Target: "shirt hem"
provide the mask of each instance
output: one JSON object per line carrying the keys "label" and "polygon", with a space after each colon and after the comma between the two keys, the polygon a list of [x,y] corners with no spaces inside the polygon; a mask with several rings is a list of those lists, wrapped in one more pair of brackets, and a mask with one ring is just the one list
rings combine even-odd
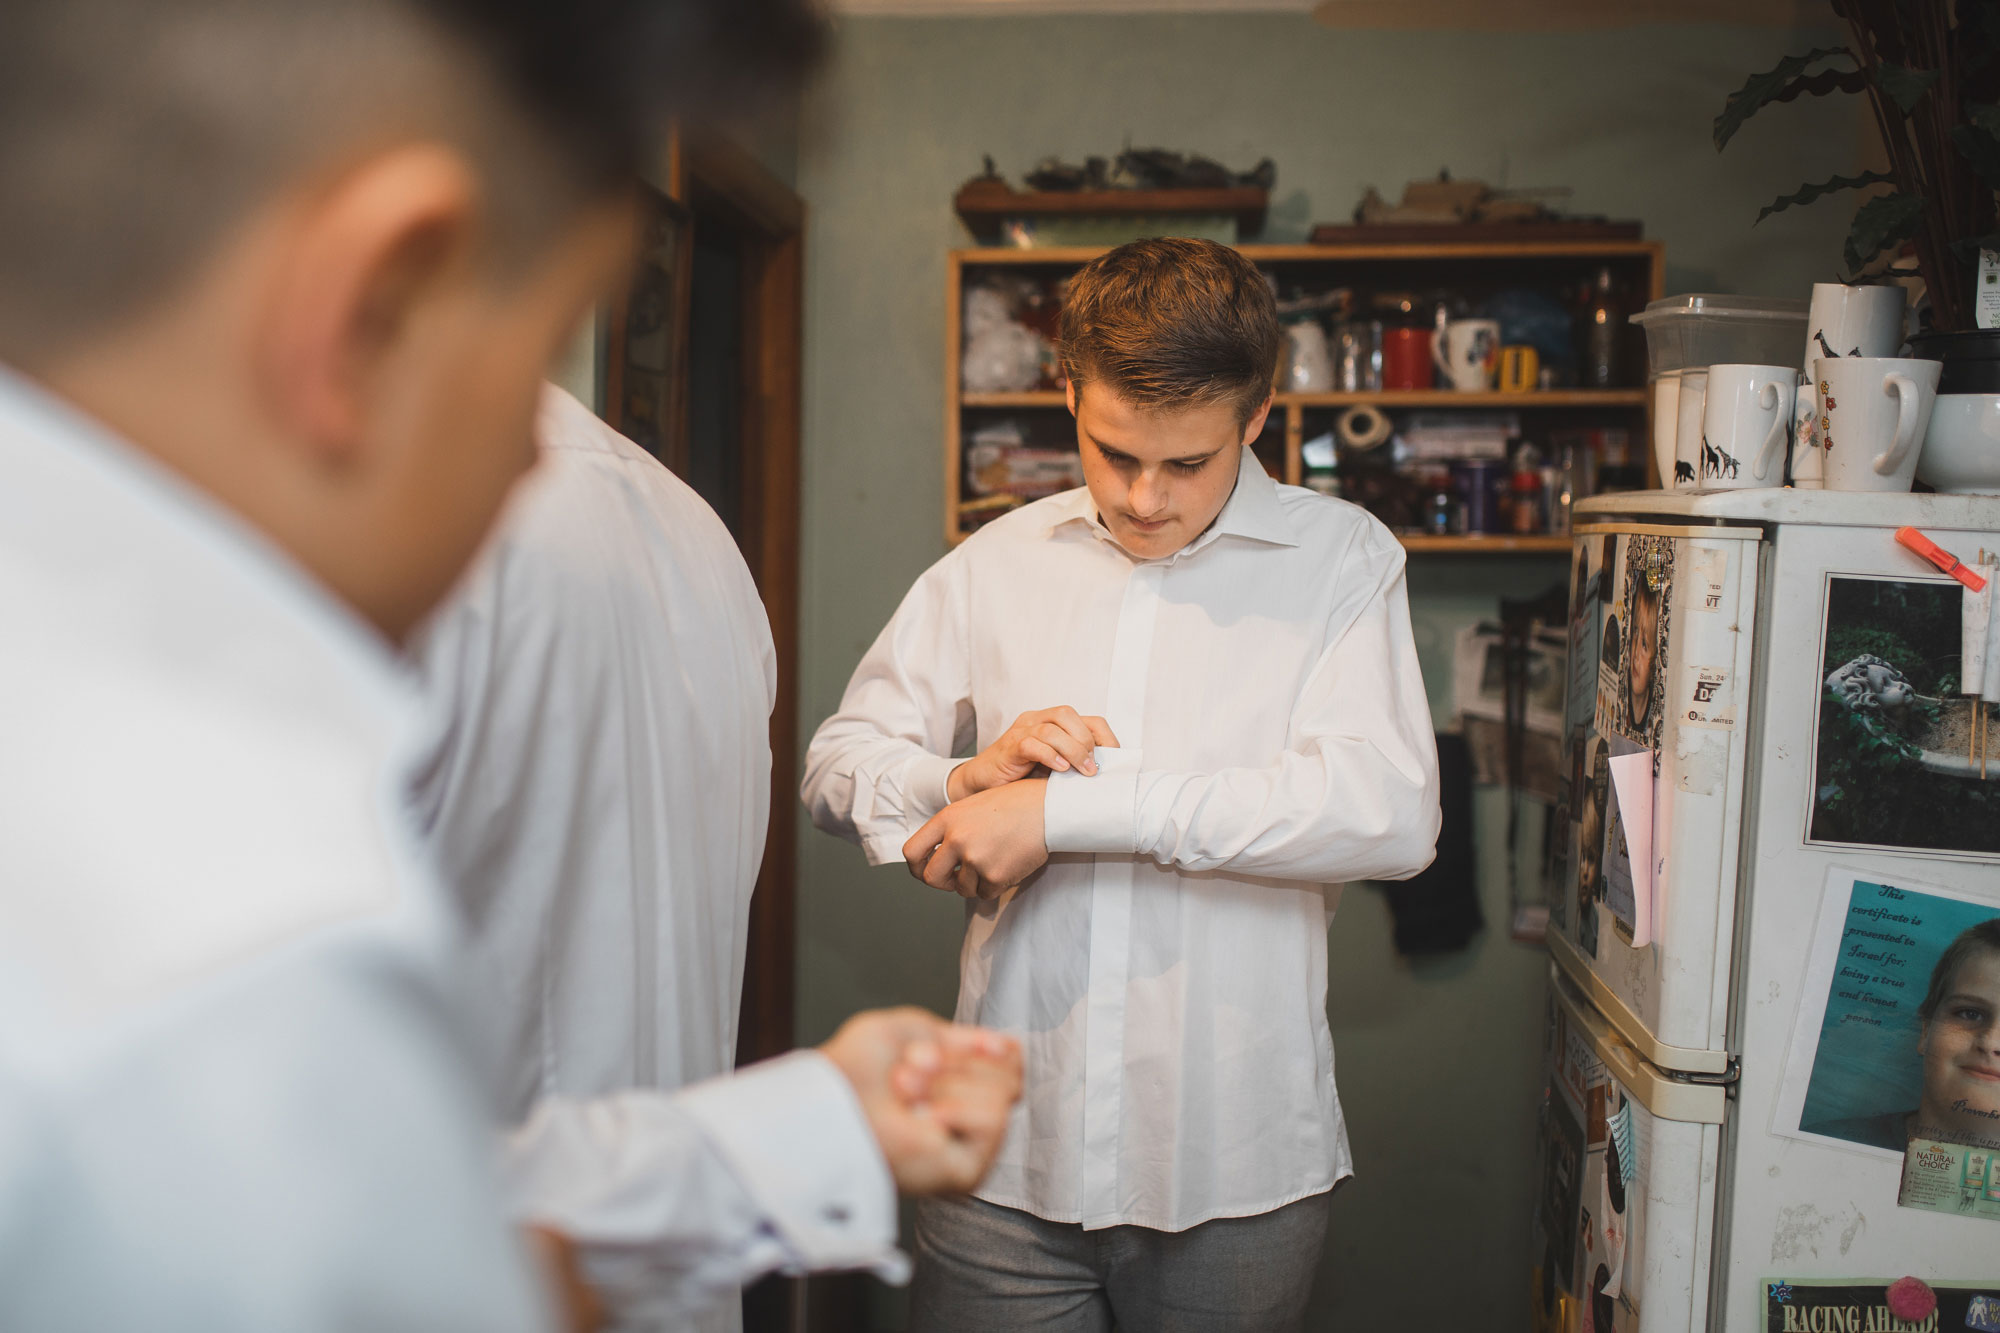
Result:
{"label": "shirt hem", "polygon": [[1169,1233],[1186,1231],[1212,1220],[1259,1216],[1333,1189],[1354,1173],[1349,1169],[1335,1173],[1331,1178],[1271,1201],[1241,1205],[1224,1205],[1175,1224],[1166,1223],[1149,1215],[1105,1215],[1088,1218],[1078,1210],[1046,1209],[1022,1199],[1003,1195],[996,1191],[974,1190],[973,1196],[985,1202],[1023,1212],[1052,1223],[1078,1225],[1088,1232],[1128,1224]]}

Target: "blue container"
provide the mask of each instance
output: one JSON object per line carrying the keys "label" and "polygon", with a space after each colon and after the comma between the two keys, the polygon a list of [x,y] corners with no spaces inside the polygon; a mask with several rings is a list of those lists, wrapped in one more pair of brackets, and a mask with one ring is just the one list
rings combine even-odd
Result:
{"label": "blue container", "polygon": [[1507,464],[1501,460],[1463,460],[1453,466],[1454,485],[1458,495],[1462,530],[1467,533],[1500,533],[1506,529],[1501,501],[1508,474]]}

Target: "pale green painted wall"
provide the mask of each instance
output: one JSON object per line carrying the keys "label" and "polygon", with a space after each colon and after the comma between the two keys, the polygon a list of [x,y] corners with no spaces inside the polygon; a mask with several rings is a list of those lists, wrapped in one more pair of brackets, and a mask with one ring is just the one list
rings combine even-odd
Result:
{"label": "pale green painted wall", "polygon": [[[1313,221],[1344,218],[1369,183],[1393,197],[1404,181],[1439,169],[1514,185],[1572,184],[1574,209],[1642,219],[1668,245],[1669,289],[1797,294],[1835,270],[1846,215],[1838,208],[1777,216],[1753,231],[1755,211],[1775,193],[1856,165],[1860,121],[1849,104],[1772,109],[1720,157],[1708,142],[1711,118],[1745,75],[1825,35],[1714,27],[1657,27],[1593,34],[1335,33],[1290,15],[846,20],[833,59],[803,104],[797,183],[808,204],[802,713],[808,728],[834,708],[850,671],[914,577],[943,553],[940,518],[944,251],[966,243],[949,198],[987,152],[1016,177],[1046,153],[1075,159],[1132,144],[1197,150],[1243,168],[1268,153],[1280,167],[1269,240],[1300,240]],[[1491,853],[1482,890],[1492,928],[1461,957],[1414,966],[1393,956],[1381,894],[1352,889],[1332,930],[1330,1012],[1359,1171],[1338,1200],[1313,1326],[1404,1327],[1447,1293],[1469,1327],[1525,1327],[1530,1149],[1544,962],[1504,937],[1505,885]],[[911,1000],[949,1012],[955,992],[960,905],[805,827],[800,840],[800,1039],[819,1040],[854,1008]],[[1493,610],[1498,595],[1530,593],[1561,577],[1559,561],[1413,560],[1414,617],[1433,701],[1447,699],[1451,631]],[[1482,837],[1497,849],[1505,812],[1491,797],[1478,808]],[[901,1327],[900,1298],[884,1291],[874,1301],[881,1327]]]}

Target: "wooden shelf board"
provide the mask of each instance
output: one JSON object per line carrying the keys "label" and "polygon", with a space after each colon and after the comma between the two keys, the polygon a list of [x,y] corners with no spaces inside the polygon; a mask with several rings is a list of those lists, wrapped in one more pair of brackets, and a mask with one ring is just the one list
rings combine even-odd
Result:
{"label": "wooden shelf board", "polygon": [[[1645,389],[1613,390],[1557,390],[1514,393],[1437,390],[1405,391],[1384,390],[1322,393],[1279,393],[1275,399],[1275,407],[1344,407],[1363,404],[1395,408],[1497,408],[1645,407],[1648,397]],[[961,407],[985,408],[1067,407],[1066,394],[1059,390],[960,395]]]}
{"label": "wooden shelf board", "polygon": [[[1444,243],[1377,243],[1332,245],[1292,244],[1239,244],[1236,248],[1255,263],[1400,260],[1423,261],[1465,259],[1568,258],[1594,260],[1626,258],[1652,260],[1663,252],[1663,242],[1643,240],[1576,242],[1505,241]],[[1109,247],[974,247],[952,251],[953,257],[967,265],[1012,264],[1079,265],[1105,252]]]}
{"label": "wooden shelf board", "polygon": [[1032,391],[997,393],[963,393],[960,397],[960,406],[970,408],[1055,407],[1067,408],[1066,394],[1061,390]]}
{"label": "wooden shelf board", "polygon": [[1418,534],[1399,534],[1399,541],[1411,554],[1460,554],[1567,555],[1571,549],[1571,539],[1566,536],[1515,536],[1500,534],[1486,534],[1438,536]]}
{"label": "wooden shelf board", "polygon": [[1202,189],[1061,191],[1018,191],[971,187],[961,189],[954,199],[955,212],[971,226],[997,223],[1001,218],[1070,215],[1137,216],[1226,214],[1236,216],[1247,230],[1261,226],[1268,204],[1268,192],[1258,186]]}
{"label": "wooden shelf board", "polygon": [[1648,402],[1645,388],[1606,390],[1559,390],[1519,392],[1431,390],[1384,390],[1320,393],[1281,393],[1275,396],[1279,405],[1295,403],[1303,407],[1341,407],[1365,404],[1380,407],[1501,407],[1509,408],[1644,407]]}

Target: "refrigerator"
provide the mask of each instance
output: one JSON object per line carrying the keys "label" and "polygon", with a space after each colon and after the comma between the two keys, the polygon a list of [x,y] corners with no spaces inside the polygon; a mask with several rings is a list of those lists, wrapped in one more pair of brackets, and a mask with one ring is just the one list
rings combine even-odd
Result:
{"label": "refrigerator", "polygon": [[1563,754],[1537,1158],[1532,1297],[1536,1332],[1963,1329],[2000,1331],[2000,1012],[2000,854],[2000,740],[1981,769],[1965,685],[1966,602],[1961,585],[1895,542],[1895,529],[1909,524],[1967,562],[2000,548],[2000,497],[1772,490],[1635,492],[1580,503],[1573,528]]}

